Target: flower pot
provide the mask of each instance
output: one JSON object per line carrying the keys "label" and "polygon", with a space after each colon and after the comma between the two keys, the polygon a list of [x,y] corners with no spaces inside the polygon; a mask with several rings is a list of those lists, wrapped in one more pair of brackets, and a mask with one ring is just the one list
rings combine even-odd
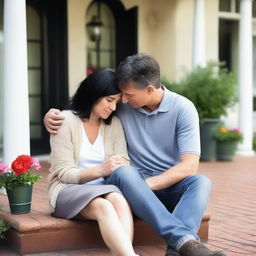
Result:
{"label": "flower pot", "polygon": [[32,188],[34,186],[30,185],[19,185],[21,186],[16,186],[11,190],[7,190],[7,194],[9,202],[10,209],[12,214],[21,214],[30,212],[31,208]]}
{"label": "flower pot", "polygon": [[218,119],[205,119],[202,124],[201,122],[200,128],[201,148],[201,156],[200,160],[203,161],[215,161],[217,157],[216,156],[216,141],[214,137],[214,135],[217,131],[220,125],[220,120]]}
{"label": "flower pot", "polygon": [[221,161],[232,161],[234,157],[238,142],[236,141],[218,141],[217,144],[217,159]]}

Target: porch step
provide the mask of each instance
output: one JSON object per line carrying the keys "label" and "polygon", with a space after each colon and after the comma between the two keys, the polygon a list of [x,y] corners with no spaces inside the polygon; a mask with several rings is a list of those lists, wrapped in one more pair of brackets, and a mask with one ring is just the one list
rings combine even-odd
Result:
{"label": "porch step", "polygon": [[[26,214],[14,215],[10,214],[7,197],[4,195],[0,195],[0,201],[3,206],[4,211],[0,213],[3,218],[11,227],[7,234],[7,238],[9,246],[16,251],[21,254],[67,249],[82,248],[95,248],[105,246],[100,234],[97,222],[93,221],[68,220],[52,217],[48,208],[47,189],[48,184],[46,178],[49,165],[44,162],[42,174],[43,179],[35,184],[33,190],[33,194],[32,209],[30,213]],[[145,223],[135,217],[135,224],[134,245],[150,245],[163,244],[164,240],[156,235],[154,231]],[[200,226],[199,235],[202,240],[208,240],[208,234],[210,215],[205,215]]]}

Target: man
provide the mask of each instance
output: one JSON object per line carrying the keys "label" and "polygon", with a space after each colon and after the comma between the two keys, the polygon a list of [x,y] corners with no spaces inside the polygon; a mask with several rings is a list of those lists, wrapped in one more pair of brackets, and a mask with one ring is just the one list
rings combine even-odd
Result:
{"label": "man", "polygon": [[[128,151],[135,170],[127,173],[125,168],[119,168],[106,179],[107,183],[115,185],[119,187],[130,204],[135,214],[150,225],[168,244],[166,256],[176,255],[187,256],[225,256],[223,252],[212,252],[200,242],[197,233],[205,210],[207,206],[211,185],[209,180],[206,176],[196,174],[199,165],[200,149],[199,124],[198,115],[194,106],[189,100],[178,94],[171,92],[162,86],[160,82],[160,66],[152,56],[144,54],[138,54],[128,57],[120,64],[116,72],[119,87],[122,91],[122,100],[117,113],[123,125],[127,141]],[[49,132],[55,133],[62,120],[58,115],[58,110],[51,110],[45,117],[45,124]]]}

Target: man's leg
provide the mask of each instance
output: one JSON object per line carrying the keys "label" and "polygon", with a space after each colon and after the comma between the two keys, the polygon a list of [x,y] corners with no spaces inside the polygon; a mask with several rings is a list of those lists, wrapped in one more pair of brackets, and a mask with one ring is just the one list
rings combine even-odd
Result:
{"label": "man's leg", "polygon": [[140,218],[147,223],[156,231],[159,236],[163,237],[170,246],[174,248],[178,251],[181,245],[187,241],[197,238],[192,235],[192,233],[189,228],[184,225],[176,216],[170,213],[144,181],[139,174],[136,169],[130,166],[124,166],[119,168],[110,176],[105,180],[109,184],[117,185],[131,206],[135,214]]}
{"label": "man's leg", "polygon": [[166,207],[170,211],[188,228],[195,237],[197,237],[197,233],[201,223],[203,216],[205,210],[207,206],[211,187],[211,183],[209,179],[205,176],[201,175],[196,175],[185,178],[176,184],[168,188],[156,191],[155,193],[159,199]]}

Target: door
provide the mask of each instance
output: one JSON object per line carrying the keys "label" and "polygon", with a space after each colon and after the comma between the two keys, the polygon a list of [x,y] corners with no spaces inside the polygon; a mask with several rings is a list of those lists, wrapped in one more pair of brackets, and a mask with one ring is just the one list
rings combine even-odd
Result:
{"label": "door", "polygon": [[137,49],[138,42],[137,33],[137,17],[138,9],[139,8],[135,7],[133,8],[123,12],[123,13],[124,14],[119,17],[119,21],[117,25],[117,64],[121,61],[126,57],[130,55],[136,54],[138,50]]}

